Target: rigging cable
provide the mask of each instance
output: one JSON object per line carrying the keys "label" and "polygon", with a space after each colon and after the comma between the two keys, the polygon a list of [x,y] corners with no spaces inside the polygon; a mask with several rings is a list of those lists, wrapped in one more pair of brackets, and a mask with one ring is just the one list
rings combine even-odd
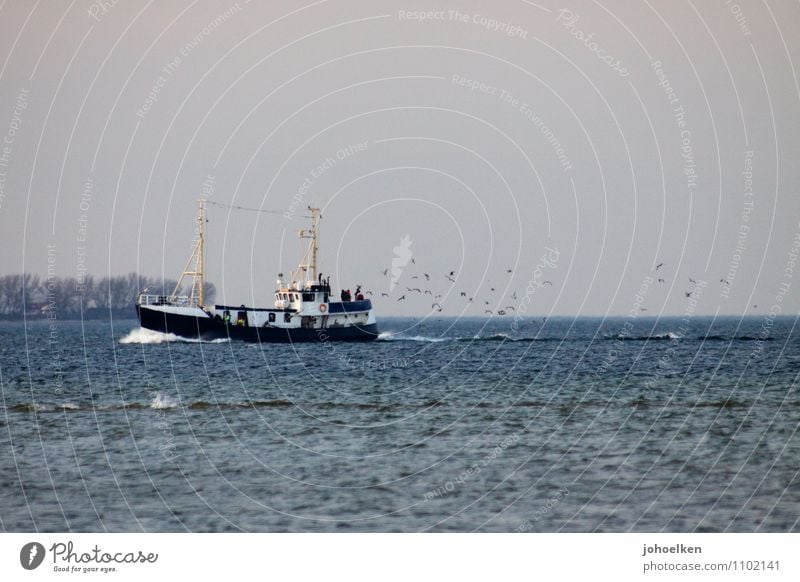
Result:
{"label": "rigging cable", "polygon": [[[272,210],[257,208],[247,207],[235,205],[227,204],[206,200],[206,204],[212,205],[214,206],[236,210],[241,210],[255,212],[271,214],[275,214],[285,216],[287,212],[281,211]],[[308,216],[302,215],[303,218],[311,218]]]}

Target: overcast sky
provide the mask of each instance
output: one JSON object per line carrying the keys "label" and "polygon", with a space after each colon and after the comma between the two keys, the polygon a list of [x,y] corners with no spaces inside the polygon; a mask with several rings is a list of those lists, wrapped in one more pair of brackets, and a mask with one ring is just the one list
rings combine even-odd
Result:
{"label": "overcast sky", "polygon": [[57,275],[141,273],[176,278],[191,250],[195,201],[203,192],[211,200],[287,213],[290,217],[209,208],[206,276],[217,285],[219,301],[270,306],[277,272],[293,269],[301,251],[295,234],[309,203],[322,208],[320,267],[337,288],[361,285],[373,292],[379,315],[424,315],[439,301],[445,315],[479,315],[528,301],[534,314],[623,314],[642,306],[648,315],[698,313],[796,314],[800,305],[800,272],[789,256],[800,233],[800,89],[798,83],[800,5],[794,1],[745,2],[629,1],[379,2],[373,1],[261,2],[5,1],[0,10],[0,273],[47,272],[49,248]]}

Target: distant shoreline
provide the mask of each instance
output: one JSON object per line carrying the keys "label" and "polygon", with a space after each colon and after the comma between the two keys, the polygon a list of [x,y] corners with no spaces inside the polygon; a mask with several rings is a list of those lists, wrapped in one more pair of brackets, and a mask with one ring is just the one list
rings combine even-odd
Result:
{"label": "distant shoreline", "polygon": [[60,317],[52,318],[48,314],[32,313],[25,315],[0,315],[0,322],[60,322],[94,320],[127,319],[137,320],[135,309],[131,308],[121,309],[91,309],[84,312],[83,317],[71,315],[67,317]]}

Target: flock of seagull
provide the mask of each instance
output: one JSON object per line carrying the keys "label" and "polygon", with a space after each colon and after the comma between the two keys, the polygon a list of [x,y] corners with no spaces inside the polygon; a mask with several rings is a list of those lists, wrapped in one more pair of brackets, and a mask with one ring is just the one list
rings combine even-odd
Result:
{"label": "flock of seagull", "polygon": [[[427,285],[435,282],[435,278],[430,273],[422,272],[423,273],[411,275],[410,280],[415,281],[424,281],[425,284],[413,287],[405,286],[405,292],[394,300],[398,302],[407,301],[414,293],[423,296],[428,296],[432,299],[431,308],[432,312],[442,313],[443,309],[442,304],[435,300],[443,298],[443,293],[436,293],[434,289],[424,287],[435,287],[435,285]],[[517,311],[515,305],[507,305],[503,308],[496,311],[488,308],[492,302],[483,298],[478,299],[484,303],[484,314],[504,316]],[[456,273],[454,269],[442,274],[442,278],[453,284],[456,283]],[[459,298],[463,298],[467,304],[475,303],[475,296],[459,290]],[[384,277],[388,276],[391,269],[387,268],[379,272]],[[541,281],[540,286],[553,286],[550,280]],[[665,264],[661,262],[654,267],[656,272],[660,271]],[[666,283],[666,278],[658,276],[656,281],[661,284]],[[684,296],[688,298],[692,297],[694,291],[684,291]],[[510,296],[511,300],[516,301],[518,296],[515,290]],[[392,294],[382,291],[381,297],[390,298]],[[719,282],[724,285],[730,285],[730,282],[723,278]],[[689,276],[688,280],[692,284],[697,285],[697,281]],[[504,272],[509,275],[513,274],[513,269],[509,268]],[[488,291],[497,292],[496,286],[491,286]],[[366,295],[373,295],[373,291],[366,291]],[[640,311],[648,311],[643,306]],[[411,259],[412,264],[416,263],[415,259]],[[752,307],[757,308],[757,304]]]}
{"label": "flock of seagull", "polygon": [[[437,300],[443,297],[443,293],[437,293],[435,289],[423,288],[436,286],[421,284],[416,287],[406,286],[404,293],[395,299],[396,303],[405,301],[415,294],[422,296],[429,296],[433,301],[431,305],[431,311],[441,313],[443,309],[442,305]],[[484,314],[497,315],[503,316],[516,311],[516,306],[508,305],[501,309],[495,310],[484,308]],[[424,281],[425,284],[435,282],[435,278],[429,273],[423,273],[411,275],[410,280]],[[470,296],[466,291],[459,291],[459,297],[464,299],[468,305],[475,302],[475,296]],[[441,276],[455,285],[456,270],[451,270]],[[383,277],[389,276],[390,268],[379,271]],[[552,282],[548,280],[540,282],[542,286],[552,286]],[[391,294],[382,291],[381,297],[391,298]],[[510,296],[512,300],[517,300],[517,293],[515,290]],[[490,301],[478,298],[484,302],[484,307],[491,305]],[[514,269],[508,268],[505,273],[511,275]],[[497,288],[493,285],[488,291],[496,292]],[[367,291],[366,295],[373,295],[372,291]],[[412,259],[412,264],[416,262]]]}

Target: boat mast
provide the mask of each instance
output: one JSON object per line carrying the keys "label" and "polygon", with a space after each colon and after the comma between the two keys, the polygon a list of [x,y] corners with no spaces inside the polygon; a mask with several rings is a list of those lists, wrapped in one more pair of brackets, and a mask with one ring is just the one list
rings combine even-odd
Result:
{"label": "boat mast", "polygon": [[[193,277],[192,285],[189,296],[189,300],[190,304],[196,304],[202,307],[204,304],[204,235],[205,213],[205,199],[201,197],[198,201],[198,213],[197,217],[198,227],[198,239],[172,294],[173,298],[177,297],[183,283],[184,277],[189,276]],[[193,262],[195,263],[191,271],[190,266]]]}
{"label": "boat mast", "polygon": [[317,243],[318,231],[318,224],[321,216],[319,208],[314,208],[309,206],[308,209],[311,213],[311,226],[310,230],[302,229],[298,231],[298,236],[302,239],[310,239],[309,245],[301,262],[297,270],[306,274],[306,281],[314,281],[316,284],[318,275],[317,268],[317,261],[318,247]]}
{"label": "boat mast", "polygon": [[192,291],[192,298],[196,295],[198,299],[198,305],[202,307],[205,303],[204,299],[204,235],[205,213],[205,199],[201,197],[198,202],[198,220],[199,226],[198,253],[195,268],[195,276]]}

